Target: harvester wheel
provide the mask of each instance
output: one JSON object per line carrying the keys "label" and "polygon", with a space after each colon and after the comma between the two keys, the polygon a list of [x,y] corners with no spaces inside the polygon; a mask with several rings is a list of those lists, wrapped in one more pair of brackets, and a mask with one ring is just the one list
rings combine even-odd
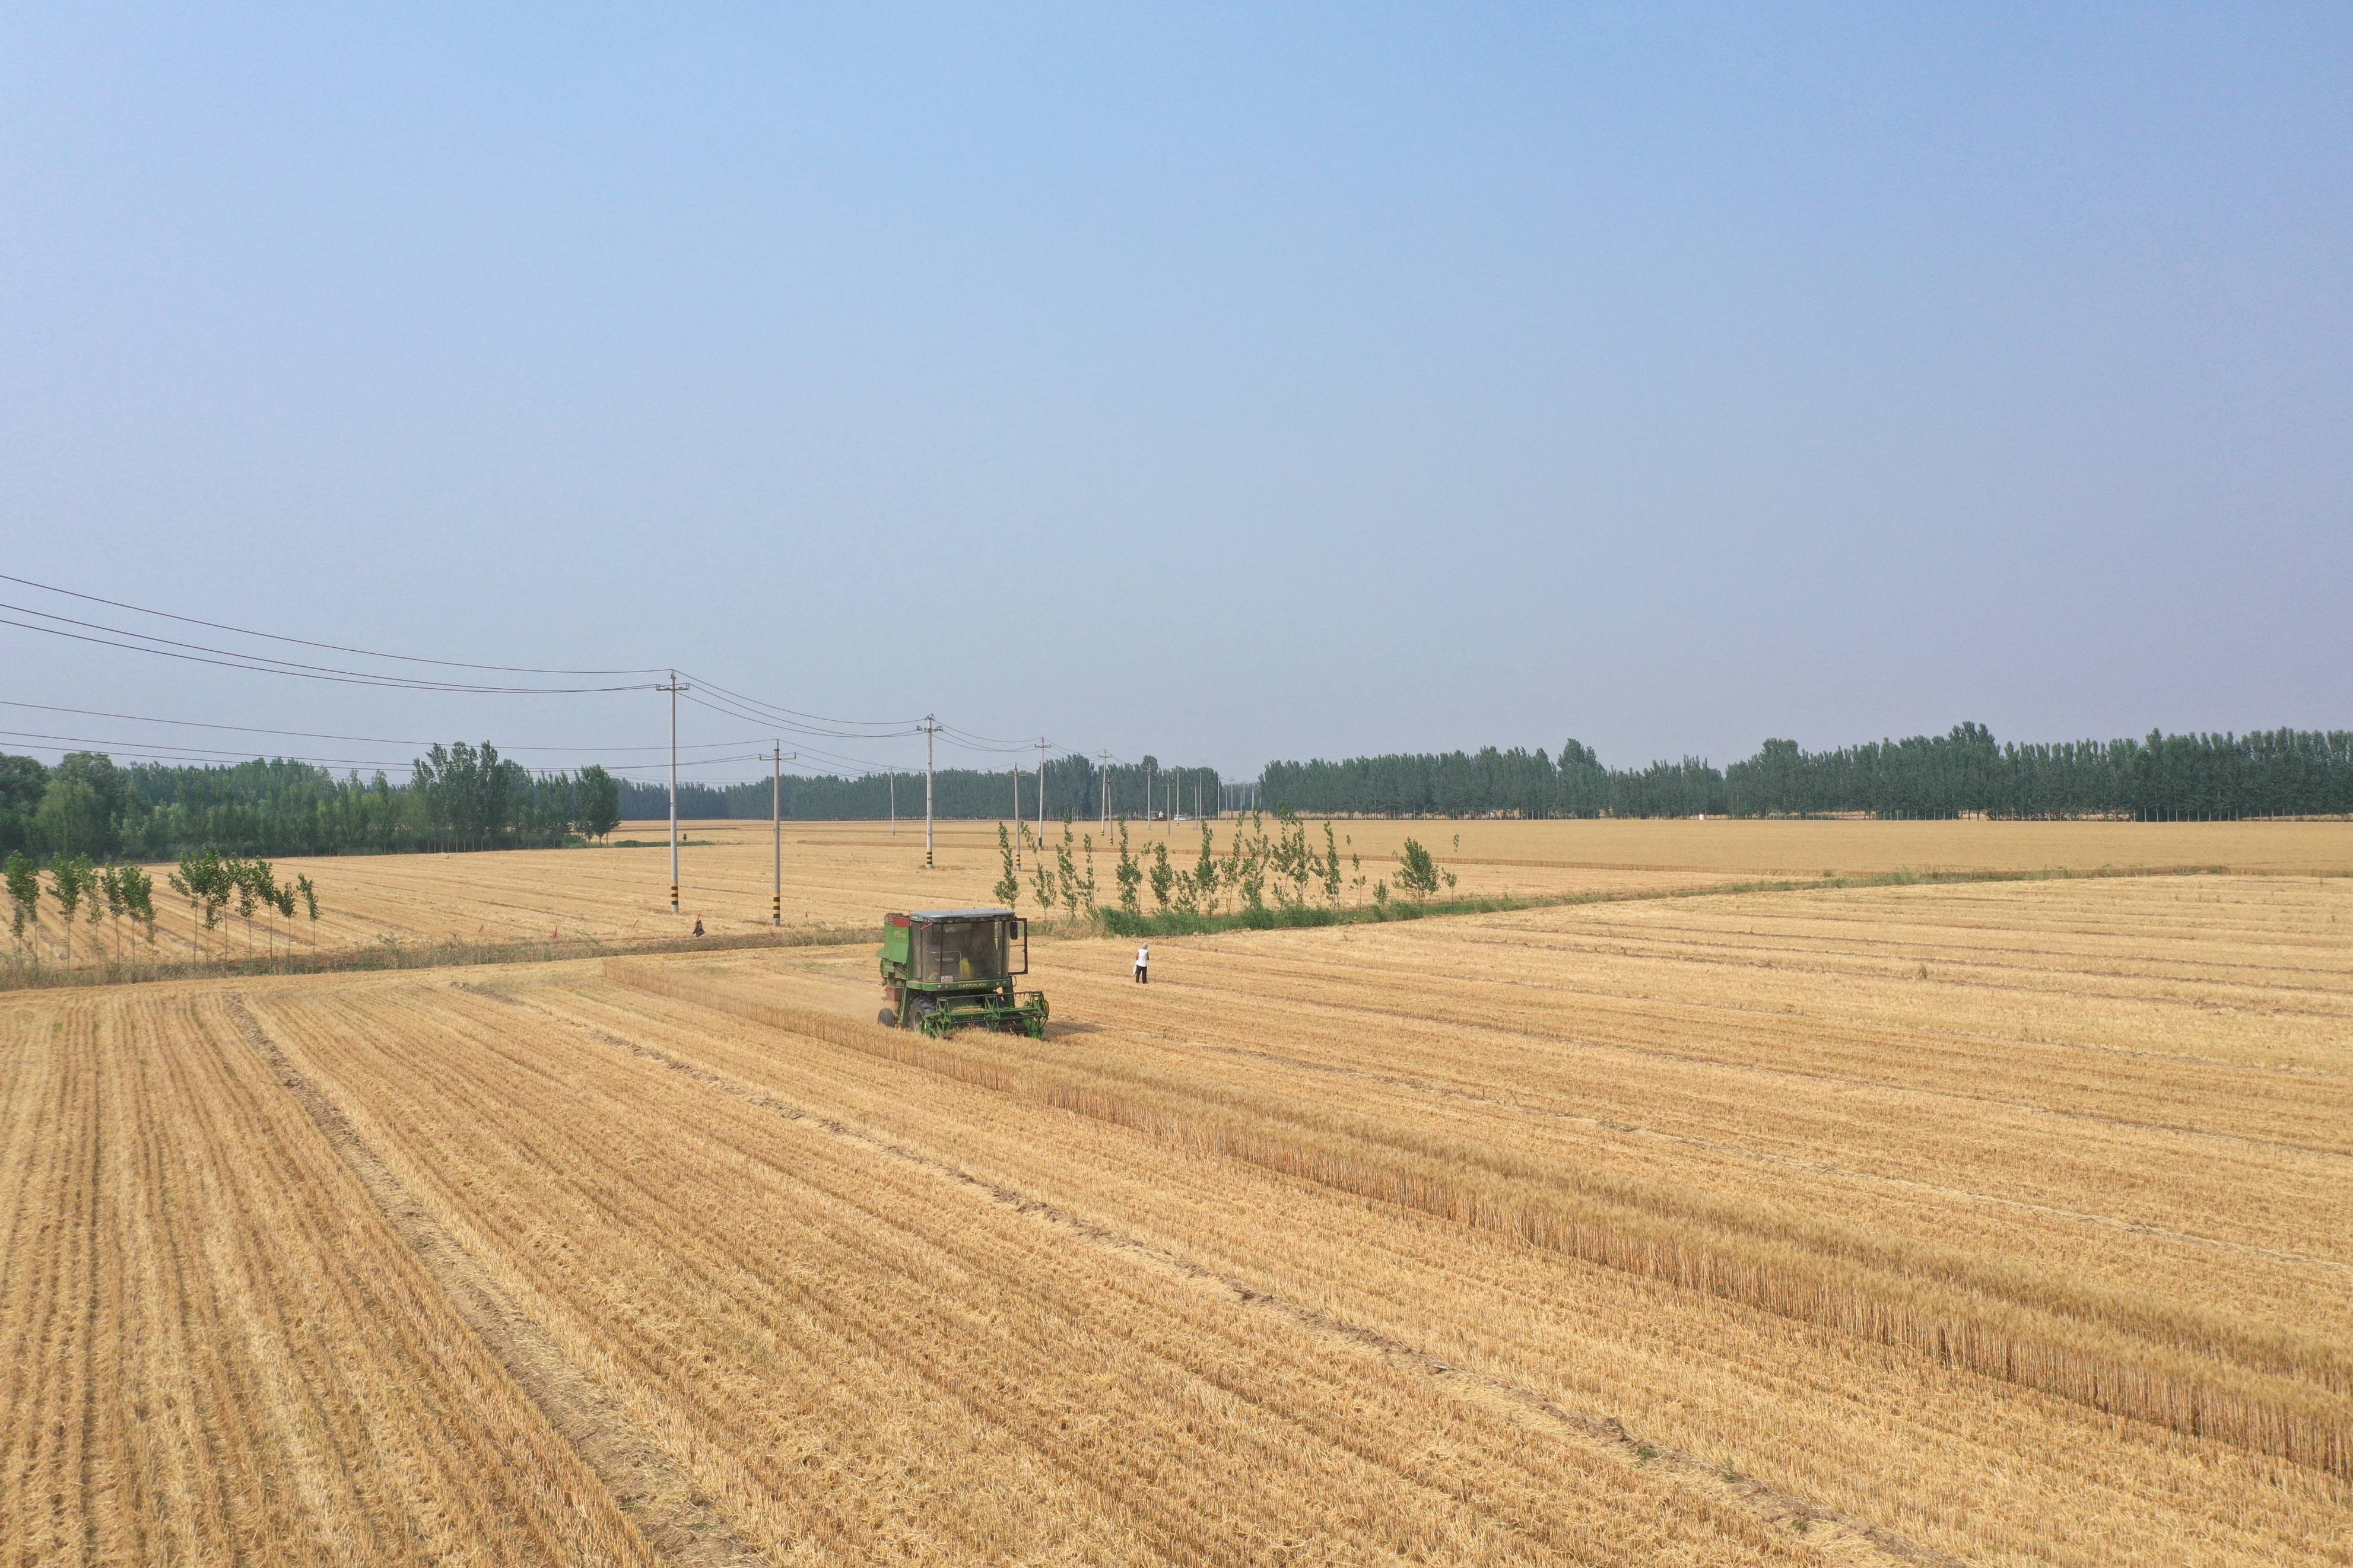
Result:
{"label": "harvester wheel", "polygon": [[907,1005],[907,1026],[918,1032],[929,1035],[934,1033],[930,1021],[933,1014],[939,1010],[940,1003],[928,995],[913,998]]}
{"label": "harvester wheel", "polygon": [[895,1028],[898,1025],[898,1015],[894,1009],[885,1006],[878,1014],[877,1021],[880,1026],[886,1028]]}

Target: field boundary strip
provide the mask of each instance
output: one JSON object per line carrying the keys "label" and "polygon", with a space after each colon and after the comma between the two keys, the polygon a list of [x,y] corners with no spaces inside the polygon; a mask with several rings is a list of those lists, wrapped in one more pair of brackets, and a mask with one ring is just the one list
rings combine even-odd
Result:
{"label": "field boundary strip", "polygon": [[[1308,1331],[1345,1340],[1436,1377],[1456,1380],[1493,1394],[1625,1462],[1657,1468],[1737,1500],[1767,1520],[1829,1523],[1853,1533],[1891,1558],[1936,1568],[1961,1568],[1963,1561],[1746,1476],[1726,1482],[1720,1467],[1682,1448],[1645,1441],[1629,1432],[1621,1421],[1573,1410],[1535,1389],[1451,1363],[1390,1335],[1255,1287],[1162,1247],[1142,1240],[868,1129],[821,1114],[723,1073],[617,1032],[575,1023],[596,1038],[701,1085],[828,1135],[900,1161],[982,1194],[993,1203],[1179,1278],[1217,1287],[1242,1306],[1276,1315]],[[509,1004],[555,1016],[511,994],[483,992]]]}
{"label": "field boundary strip", "polygon": [[659,1561],[683,1568],[726,1568],[769,1560],[724,1520],[668,1457],[616,1413],[610,1401],[561,1353],[548,1335],[511,1300],[369,1146],[329,1095],[294,1064],[253,1015],[239,993],[225,999],[228,1017],[359,1182],[395,1234],[412,1249],[444,1296],[562,1438],[571,1444],[617,1501],[636,1504],[635,1525]]}
{"label": "field boundary strip", "polygon": [[1533,1246],[1924,1355],[1932,1360],[2100,1410],[2284,1458],[2342,1478],[2353,1474],[2353,1430],[2340,1396],[2310,1386],[2276,1387],[2278,1374],[2234,1364],[2235,1383],[2157,1364],[2168,1347],[2098,1321],[2082,1321],[1998,1297],[1973,1303],[1919,1281],[1891,1294],[1882,1268],[1870,1270],[1782,1242],[1742,1246],[1670,1215],[1475,1180],[1476,1173],[1426,1168],[1409,1151],[1316,1138],[1240,1108],[1117,1084],[1066,1080],[1018,1062],[974,1058],[947,1040],[934,1041],[785,1004],[756,1001],[683,983],[650,963],[607,960],[605,975],[631,988],[913,1066],[954,1079],[1145,1132],[1172,1143],[1520,1239]]}

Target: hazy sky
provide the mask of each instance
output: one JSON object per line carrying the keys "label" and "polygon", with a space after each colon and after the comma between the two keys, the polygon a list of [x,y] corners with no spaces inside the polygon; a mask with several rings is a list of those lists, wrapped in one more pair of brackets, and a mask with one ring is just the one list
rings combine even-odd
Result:
{"label": "hazy sky", "polygon": [[[976,8],[938,12],[406,7],[373,20],[219,5],[142,14],[16,5],[0,14],[0,571],[245,626],[500,665],[677,665],[797,709],[884,719],[934,710],[971,731],[1253,771],[1267,757],[1587,741],[1615,764],[1696,751],[1727,762],[1772,734],[1822,745],[1983,721],[2007,739],[2353,722],[2353,7],[2291,6],[1708,9]],[[526,744],[650,745],[665,733],[659,698],[448,699],[320,685],[116,653],[0,626],[0,697],[218,722]],[[0,727],[148,742],[146,727],[6,710]],[[690,741],[760,732],[690,710]],[[408,752],[286,742],[286,748],[400,763]],[[920,744],[831,742],[837,752],[908,761]],[[5,584],[0,600],[78,612]]]}

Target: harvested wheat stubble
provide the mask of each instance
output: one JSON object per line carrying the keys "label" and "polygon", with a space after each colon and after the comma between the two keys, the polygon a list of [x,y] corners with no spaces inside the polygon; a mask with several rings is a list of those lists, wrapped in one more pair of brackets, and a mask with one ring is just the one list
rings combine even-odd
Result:
{"label": "harvested wheat stubble", "polygon": [[1776,1488],[1968,1559],[2107,1563],[2348,1562],[2344,1487],[2310,1471],[2100,1414],[1778,1319],[1540,1251],[1412,1212],[1264,1175],[1234,1162],[1199,1160],[1139,1131],[998,1095],[911,1085],[902,1064],[865,1048],[861,1026],[806,1012],[791,1033],[679,1006],[666,998],[584,987],[539,1003],[607,1032],[651,1040],[804,1102],[832,1105],[891,1136],[952,1152],[965,1168],[1343,1321],[1388,1333],[1457,1368],[1482,1370],[1571,1407],[1620,1417],[1637,1438],[1730,1461]]}
{"label": "harvested wheat stubble", "polygon": [[225,1016],[218,993],[174,988],[0,1012],[0,1561],[12,1564],[220,1563],[649,1563],[637,1531],[471,1334]]}
{"label": "harvested wheat stubble", "polygon": [[[1653,1171],[1634,1161],[1607,1172],[1588,1163],[1596,1141],[1486,1107],[1429,1103],[1408,1088],[1325,1080],[1286,1096],[1280,1071],[1199,1073],[1104,1061],[1112,1047],[1097,1041],[1086,1065],[971,1036],[938,1043],[872,1030],[870,1047],[936,1073],[1145,1131],[1176,1143],[1523,1238],[1549,1248],[1931,1354],[1958,1366],[2336,1470],[2343,1466],[2348,1356],[2339,1343],[2181,1304],[2085,1288],[2036,1261],[1972,1253],[1949,1234],[1905,1232],[1893,1204],[1873,1228],[1827,1205],[1817,1217],[1803,1214],[1804,1181],[1743,1170],[1729,1193],[1706,1186],[1707,1164],[1682,1147]],[[615,963],[616,975],[654,990],[664,983],[639,964]],[[768,1003],[739,1001],[747,1016],[783,1022]],[[2009,1215],[2005,1232],[2031,1232],[2031,1214]],[[1859,1194],[1840,1192],[1841,1208],[1851,1211]]]}
{"label": "harvested wheat stubble", "polygon": [[[2353,1565],[2353,1496],[2341,1474],[2249,1413],[2340,1428],[2348,1403],[2353,1018],[2347,882],[2264,877],[1881,889],[1551,910],[1387,927],[1242,933],[1159,943],[1153,986],[1131,984],[1121,943],[1039,942],[1035,962],[1060,1021],[1048,1042],[969,1034],[939,1043],[876,1029],[871,952],[818,949],[0,996],[0,1242],[39,1266],[0,1279],[0,1328],[32,1352],[0,1364],[0,1521],[16,1561],[216,1561],[259,1539],[255,1561],[350,1560],[627,1561],[656,1522],[575,1417],[646,1455],[726,1545],[777,1562],[1813,1562]],[[486,1301],[572,1382],[569,1407],[507,1375]]]}
{"label": "harvested wheat stubble", "polygon": [[914,1161],[712,1090],[598,1033],[527,1026],[496,998],[446,989],[426,1030],[414,993],[384,989],[272,999],[264,1022],[311,1075],[345,1103],[359,1132],[479,1255],[501,1260],[504,1285],[693,1472],[746,1534],[776,1551],[839,1560],[1247,1561],[1282,1542],[1293,1562],[1766,1561],[1817,1555],[1798,1538],[1664,1469],[1646,1472],[1586,1443],[1532,1444],[1525,1422],[1480,1402],[1430,1397],[1427,1378],[1371,1349],[1324,1341],[1216,1293],[1170,1289],[1163,1270],[1089,1247]]}
{"label": "harvested wheat stubble", "polygon": [[[2276,1096],[2212,1103],[2214,1126],[2197,1133],[2109,1113],[2102,1068],[2162,1067],[2194,1099],[2196,1062],[2090,1049],[2054,1110],[2046,1086],[2009,1097],[1999,1071],[1965,1096],[1911,1084],[1923,1038],[1886,1052],[1877,1084],[1863,1057],[1725,1070],[1646,1038],[1631,1049],[1583,1038],[1574,1016],[1537,1037],[1444,1015],[1444,992],[1484,969],[1488,935],[1537,942],[1554,927],[1569,951],[1610,930],[1690,912],[1683,908],[1543,912],[1353,934],[1377,950],[1339,966],[1290,963],[1329,933],[1275,933],[1188,943],[1151,999],[1152,1031],[1092,1027],[1081,1050],[969,1036],[938,1046],[826,1021],[819,1031],[939,1073],[1477,1225],[1528,1235],[1530,1211],[1558,1201],[1561,1181],[1616,1205],[1602,1234],[1537,1235],[1588,1257],[1678,1279],[2104,1407],[2339,1470],[2346,1418],[2348,1162],[2338,1153],[2263,1138]],[[763,962],[610,965],[628,984],[807,1033]],[[1107,951],[1073,968],[1060,949],[1040,976],[1072,1016],[1136,1017]],[[1946,889],[1894,889],[1752,901],[1726,920],[1818,921],[1826,910],[1933,910]],[[2078,926],[2146,889],[2101,882],[2034,889]],[[1400,996],[1377,968],[1381,951],[1438,973],[1427,989]],[[2325,902],[2305,910],[2306,949],[2342,973]],[[1744,1048],[1802,1051],[1778,1003],[1754,1015],[1771,1032]],[[2345,1103],[2344,1077],[2282,1068],[2305,1093]],[[2168,984],[2167,1002],[2212,1034],[2210,998]],[[2015,1053],[2032,1063],[2065,1039],[2052,1027]],[[1828,1012],[1858,1006],[1848,985],[1822,987]],[[1968,1025],[1967,1007],[1947,1005],[1943,1026]],[[2343,1031],[2315,1047],[2345,1058]],[[2221,1070],[2221,1089],[2246,1085],[2244,1072]],[[2247,1055],[2217,1037],[2221,1059]]]}

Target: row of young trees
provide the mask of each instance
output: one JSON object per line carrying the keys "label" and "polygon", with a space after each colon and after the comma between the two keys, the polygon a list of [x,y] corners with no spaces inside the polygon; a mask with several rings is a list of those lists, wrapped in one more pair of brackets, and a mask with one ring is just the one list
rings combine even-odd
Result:
{"label": "row of young trees", "polygon": [[1810,752],[1786,740],[1767,740],[1757,755],[1720,770],[1697,757],[1614,770],[1572,738],[1555,762],[1538,748],[1270,763],[1261,781],[1266,803],[1298,812],[1392,816],[1628,817],[1850,814],[1909,818],[1984,816],[2021,818],[2100,816],[2165,820],[2353,815],[2353,731],[2264,731],[2247,734],[2151,734],[2141,740],[2048,743],[1998,742],[1983,724],[1963,723],[1947,733]]}
{"label": "row of young trees", "polygon": [[[78,916],[93,929],[105,921],[112,935],[111,956],[120,963],[126,929],[142,938],[152,957],[158,937],[153,879],[139,864],[100,864],[75,851],[52,856],[44,869],[21,849],[11,852],[0,870],[10,906],[11,931],[19,963],[40,963],[44,902],[57,906],[58,944],[68,965],[72,963],[74,929]],[[307,875],[298,875],[291,883],[280,883],[269,860],[219,855],[206,848],[183,857],[167,877],[169,889],[187,901],[192,924],[200,920],[204,931],[214,931],[233,903],[251,945],[255,914],[265,911],[291,921],[301,907],[315,928],[322,912],[316,886]],[[269,942],[274,952],[276,927],[271,924]]]}
{"label": "row of young trees", "polygon": [[552,846],[609,834],[620,819],[620,782],[601,766],[536,776],[491,746],[458,742],[417,758],[407,782],[396,784],[382,771],[364,782],[354,772],[340,779],[312,764],[286,760],[259,760],[225,766],[119,765],[102,752],[75,752],[48,768],[30,757],[0,755],[0,852],[165,859],[198,845],[231,854],[278,856]]}
{"label": "row of young trees", "polygon": [[[1316,904],[1336,910],[1348,892],[1364,895],[1367,882],[1360,855],[1351,849],[1344,865],[1341,839],[1329,821],[1321,824],[1322,845],[1318,848],[1306,825],[1288,811],[1275,812],[1275,832],[1268,833],[1265,814],[1254,812],[1238,823],[1225,852],[1217,851],[1215,828],[1204,822],[1197,855],[1188,868],[1171,856],[1167,839],[1155,839],[1139,855],[1133,846],[1128,821],[1121,817],[1103,847],[1115,852],[1113,908],[1130,916],[1143,916],[1147,891],[1155,915],[1175,912],[1214,918],[1229,907],[1236,912],[1299,910]],[[1092,922],[1102,914],[1092,832],[1078,833],[1066,815],[1057,841],[1039,837],[1026,822],[998,831],[1002,873],[992,893],[1004,907],[1018,910],[1027,891],[1043,916]],[[1397,891],[1419,903],[1457,882],[1422,845],[1408,838],[1396,876]],[[1393,891],[1387,878],[1371,882],[1371,901],[1387,905]]]}
{"label": "row of young trees", "polygon": [[71,963],[73,929],[77,914],[87,908],[87,922],[94,927],[103,920],[109,922],[118,959],[125,923],[143,933],[151,950],[155,942],[156,912],[153,903],[153,879],[140,866],[109,864],[99,868],[84,856],[70,853],[55,857],[47,866],[46,889],[40,870],[22,850],[12,851],[5,863],[5,887],[10,905],[12,933],[18,957],[38,963],[43,896],[58,906],[66,963]]}
{"label": "row of young trees", "polygon": [[[1213,768],[1163,768],[1155,757],[1103,768],[1081,756],[1050,759],[1045,773],[1046,812],[1050,816],[1099,817],[1108,773],[1112,812],[1137,817],[1168,815],[1173,788],[1180,815],[1193,816],[1198,806],[1216,813],[1220,779]],[[918,770],[896,774],[784,776],[781,785],[781,816],[789,820],[881,820],[895,814],[902,818],[923,816],[924,775]],[[1010,816],[1014,799],[1011,770],[937,769],[933,776],[934,816],[952,819],[992,819]],[[730,786],[681,784],[679,806],[681,818],[704,819],[729,817],[767,819],[772,810],[772,781],[754,781]],[[667,780],[655,783],[628,782],[621,786],[624,815],[630,820],[664,819],[670,808]],[[1039,811],[1037,771],[1024,767],[1020,784],[1023,816],[1034,818]]]}

